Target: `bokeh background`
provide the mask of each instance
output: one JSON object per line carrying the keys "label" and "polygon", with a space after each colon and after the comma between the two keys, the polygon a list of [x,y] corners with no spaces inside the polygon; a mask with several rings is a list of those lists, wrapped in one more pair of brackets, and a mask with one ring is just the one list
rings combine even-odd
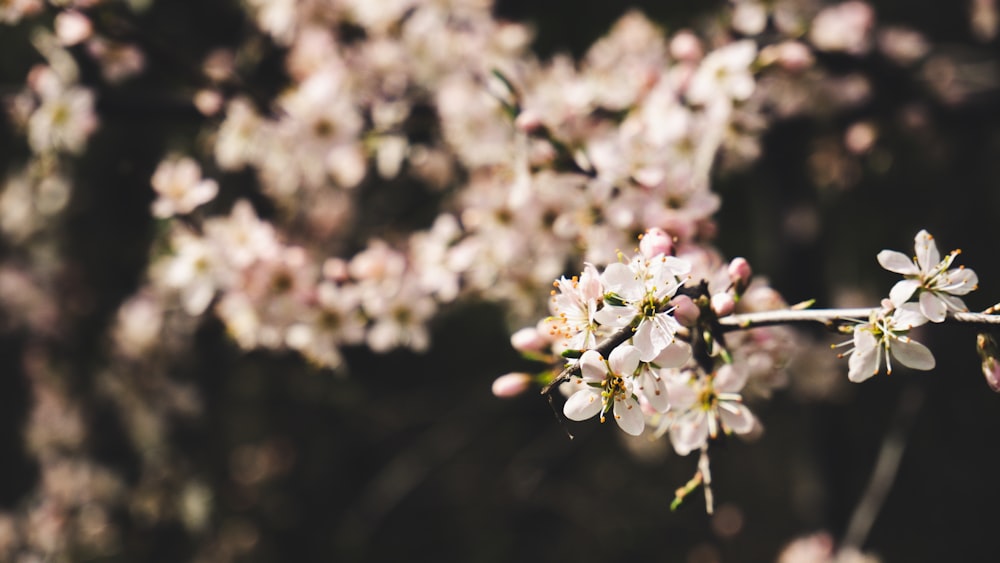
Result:
{"label": "bokeh background", "polygon": [[[903,370],[853,386],[827,346],[839,338],[804,327],[806,346],[791,370],[791,386],[754,408],[765,430],[750,443],[736,438],[712,449],[717,514],[706,515],[698,494],[674,513],[669,509],[674,490],[692,476],[696,459],[677,457],[666,445],[628,438],[609,425],[562,422],[534,391],[502,401],[489,392],[495,376],[534,367],[510,348],[508,319],[499,305],[466,300],[450,308],[432,322],[432,346],[425,354],[401,350],[378,354],[359,346],[345,349],[346,371],[313,368],[295,352],[242,352],[211,315],[200,319],[187,355],[163,358],[170,378],[199,398],[198,415],[166,417],[165,451],[198,486],[163,475],[164,487],[151,483],[130,437],[132,421],[99,389],[110,352],[107,337],[118,307],[141,285],[158,225],[148,211],[155,196],[148,182],[164,153],[196,139],[207,118],[175,93],[188,84],[190,67],[212,49],[242,42],[250,24],[236,0],[156,2],[130,22],[149,48],[145,71],[124,85],[98,93],[99,128],[74,166],[72,199],[52,227],[54,244],[43,250],[53,273],[57,332],[42,338],[18,322],[0,322],[0,509],[11,515],[27,509],[44,476],[26,438],[34,402],[26,366],[42,361],[58,372],[60,386],[80,405],[87,428],[83,452],[122,480],[126,497],[107,515],[106,528],[114,531],[113,550],[63,552],[66,561],[462,561],[774,561],[788,541],[819,531],[841,539],[871,475],[885,435],[898,430],[905,446],[899,470],[862,548],[884,562],[995,561],[1000,492],[1000,400],[982,380],[973,329],[929,326],[921,337],[936,353],[938,368],[926,373]],[[961,247],[960,261],[980,273],[980,290],[966,300],[974,311],[1000,301],[1000,226],[1000,54],[996,37],[976,30],[973,15],[980,2],[873,1],[880,25],[901,24],[923,33],[937,56],[904,71],[880,57],[816,53],[834,76],[862,74],[871,81],[871,93],[858,103],[776,120],[762,137],[760,158],[745,166],[717,173],[712,187],[722,198],[716,246],[728,256],[743,256],[791,303],[815,298],[818,306],[873,305],[896,281],[873,258],[883,247],[909,252],[918,229],[929,229],[944,250]],[[628,9],[637,8],[668,30],[702,25],[728,6],[725,2],[500,1],[494,6],[495,17],[531,23],[536,32],[533,48],[542,57],[565,51],[578,57]],[[31,23],[0,27],[0,89],[13,93],[40,58],[30,45]],[[398,222],[425,223],[435,200],[396,200],[400,186],[375,187],[367,211]],[[267,45],[251,85],[263,100],[274,96],[285,83],[279,46]],[[222,197],[251,197],[265,218],[269,203],[248,174],[219,175]],[[28,154],[10,119],[0,120],[0,166],[12,168]],[[859,124],[878,129],[871,145],[852,151],[848,135]],[[14,264],[26,258],[21,242],[0,238],[0,260]],[[30,535],[41,520],[4,524],[3,537]],[[196,526],[185,520],[184,498],[209,507]],[[100,84],[82,56],[81,82]],[[20,299],[6,287],[3,304]]]}

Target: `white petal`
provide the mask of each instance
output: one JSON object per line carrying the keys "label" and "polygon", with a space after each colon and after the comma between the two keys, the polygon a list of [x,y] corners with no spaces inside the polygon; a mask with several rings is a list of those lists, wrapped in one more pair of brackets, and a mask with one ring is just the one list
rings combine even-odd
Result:
{"label": "white petal", "polygon": [[707,442],[708,434],[708,428],[707,417],[704,411],[689,411],[673,422],[670,428],[670,438],[676,452],[683,456],[694,450],[704,447]]}
{"label": "white petal", "polygon": [[691,384],[689,378],[674,377],[664,378],[667,391],[668,401],[673,409],[680,411],[685,411],[692,407],[696,402],[698,398],[698,394]]}
{"label": "white petal", "polygon": [[741,367],[737,367],[733,364],[725,364],[717,370],[715,377],[713,381],[713,386],[716,391],[726,393],[737,393],[742,390],[748,378],[749,372]]}
{"label": "white petal", "polygon": [[690,345],[680,340],[675,339],[672,344],[666,347],[653,361],[658,367],[667,368],[678,367],[684,364],[691,358],[692,352]]}
{"label": "white petal", "polygon": [[621,429],[630,435],[637,436],[641,434],[645,425],[645,420],[640,407],[635,400],[630,398],[626,400],[616,399],[613,410],[616,421]]}
{"label": "white petal", "polygon": [[890,346],[890,353],[904,365],[913,369],[920,370],[932,370],[935,366],[935,360],[929,349],[925,346],[909,338],[904,337],[902,338],[894,339]]}
{"label": "white petal", "polygon": [[857,383],[867,380],[878,372],[878,341],[870,332],[856,328],[854,334],[854,339],[855,349],[849,359],[849,371],[848,376],[850,381]]}
{"label": "white petal", "polygon": [[564,414],[568,419],[576,421],[582,421],[591,418],[596,415],[601,411],[602,407],[601,395],[599,389],[587,387],[576,392],[568,399],[564,405]]}
{"label": "white petal", "polygon": [[[661,313],[642,321],[637,329],[634,339],[644,341],[641,350],[641,360],[647,362],[653,361],[656,357],[674,341],[674,336],[680,325],[669,313]],[[645,331],[640,338],[640,331]],[[645,344],[648,338],[648,346]]]}
{"label": "white petal", "polygon": [[913,262],[911,258],[900,252],[889,250],[882,250],[877,256],[877,260],[882,267],[889,271],[905,275],[916,275],[921,272]]}
{"label": "white petal", "polygon": [[600,353],[594,350],[589,350],[584,352],[579,361],[582,376],[585,381],[596,382],[603,381],[607,375],[607,367],[604,362],[603,358]]}
{"label": "white petal", "polygon": [[616,262],[607,266],[601,277],[601,281],[608,292],[613,292],[627,298],[636,292],[636,285],[640,285],[639,291],[643,290],[634,271],[625,264]]}
{"label": "white petal", "polygon": [[605,304],[603,308],[594,313],[594,320],[600,324],[605,326],[616,327],[622,327],[628,325],[636,315],[636,311],[633,307],[615,306]]}
{"label": "white petal", "polygon": [[957,268],[948,271],[945,276],[945,284],[940,284],[934,289],[954,295],[964,295],[976,289],[978,282],[978,276],[973,270],[965,268]]}
{"label": "white petal", "polygon": [[915,251],[917,262],[921,272],[928,273],[938,265],[941,261],[939,252],[937,246],[932,237],[926,230],[921,230],[915,237]]}
{"label": "white petal", "polygon": [[922,305],[915,303],[905,303],[894,311],[892,315],[892,327],[898,329],[906,329],[920,326],[926,323],[928,319],[923,310]]}
{"label": "white petal", "polygon": [[920,310],[927,319],[935,323],[939,323],[945,320],[947,311],[947,304],[934,293],[929,291],[925,291],[920,294],[919,300]]}
{"label": "white petal", "polygon": [[964,312],[968,311],[968,307],[965,305],[963,300],[957,297],[941,293],[936,293],[937,297],[944,302],[949,310],[955,312]]}
{"label": "white petal", "polygon": [[905,303],[911,298],[913,294],[920,286],[920,282],[915,279],[905,279],[896,283],[890,291],[889,298],[893,305],[898,307]]}
{"label": "white petal", "polygon": [[662,348],[656,348],[652,341],[653,326],[649,321],[643,320],[638,326],[632,338],[632,342],[635,347],[640,353],[640,358],[647,358],[654,359],[662,350]]}
{"label": "white petal", "polygon": [[640,354],[638,350],[633,346],[625,344],[617,347],[609,354],[608,363],[612,372],[620,376],[631,376],[635,371],[638,366]]}
{"label": "white petal", "polygon": [[721,422],[734,433],[739,434],[745,434],[749,432],[753,429],[755,422],[755,418],[749,409],[744,405],[730,401],[722,401],[719,410]]}
{"label": "white petal", "polygon": [[659,413],[663,413],[668,411],[670,407],[666,385],[662,378],[655,377],[651,370],[648,369],[643,371],[639,379],[639,387],[642,394],[653,408]]}

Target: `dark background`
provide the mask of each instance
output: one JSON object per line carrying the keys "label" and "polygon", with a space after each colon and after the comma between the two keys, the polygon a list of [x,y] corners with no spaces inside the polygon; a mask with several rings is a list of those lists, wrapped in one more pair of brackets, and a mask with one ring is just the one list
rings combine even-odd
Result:
{"label": "dark background", "polygon": [[[980,375],[973,330],[932,326],[923,333],[939,364],[932,373],[902,371],[858,385],[846,384],[846,362],[834,365],[843,380],[828,397],[805,399],[790,390],[754,407],[766,431],[753,445],[734,439],[712,449],[718,518],[707,517],[697,494],[676,513],[669,510],[674,490],[693,475],[696,459],[654,449],[639,457],[613,426],[571,422],[572,441],[544,399],[534,394],[500,401],[489,393],[494,376],[527,366],[510,347],[501,310],[469,302],[435,320],[432,351],[424,355],[347,350],[350,373],[345,377],[311,369],[298,356],[239,352],[211,318],[200,326],[191,356],[176,360],[175,378],[196,383],[205,401],[205,417],[176,423],[170,439],[215,492],[211,531],[242,525],[256,530],[257,543],[240,561],[668,561],[770,561],[791,538],[822,529],[840,538],[872,471],[878,449],[904,396],[917,403],[897,478],[864,547],[891,562],[996,560],[1000,403]],[[726,256],[744,255],[791,302],[815,298],[819,307],[834,305],[843,288],[858,288],[872,296],[886,295],[896,276],[881,270],[873,257],[884,247],[910,253],[914,233],[926,227],[946,250],[962,247],[961,262],[979,272],[982,287],[966,301],[976,311],[1000,299],[997,168],[1000,152],[997,90],[986,88],[962,105],[941,103],[918,76],[897,70],[875,56],[860,60],[824,59],[836,71],[862,71],[876,83],[872,101],[846,112],[784,121],[773,126],[763,139],[763,157],[749,168],[718,177],[716,187],[723,197],[717,245]],[[87,302],[67,317],[59,353],[83,402],[92,400],[94,375],[105,360],[101,338],[121,301],[139,285],[154,234],[148,180],[165,151],[188,141],[204,123],[197,112],[162,93],[187,80],[184,67],[218,45],[235,45],[246,24],[229,2],[159,2],[140,22],[150,45],[171,46],[153,54],[148,71],[123,89],[99,94],[102,125],[78,164],[73,198],[58,239],[67,274],[63,306]],[[582,52],[629,6],[639,7],[669,30],[691,25],[723,3],[507,1],[498,4],[497,15],[537,24],[539,53]],[[0,340],[0,447],[0,507],[14,509],[39,478],[20,438],[30,403],[19,367],[28,336],[14,332]],[[861,118],[880,124],[879,150],[892,156],[891,167],[877,170],[862,156],[858,182],[841,190],[815,186],[807,164],[820,139],[840,137],[845,127]],[[964,60],[997,62],[997,43],[976,43],[969,34],[964,3],[896,1],[876,3],[881,22],[908,23]],[[204,539],[175,525],[145,526],[123,511],[115,516],[124,536],[122,552],[107,561],[185,561]],[[115,413],[93,399],[94,456],[132,480],[138,463]],[[269,443],[287,460],[284,471],[250,488],[234,484],[231,457],[242,444]],[[14,89],[32,62],[23,27],[0,29],[0,63],[4,89]],[[280,52],[253,79],[265,98],[281,87]],[[929,125],[917,133],[900,125],[900,109],[914,102],[926,110]],[[6,132],[0,136],[0,162],[10,165],[27,154],[23,142]],[[818,225],[810,237],[789,234],[788,223],[803,213]],[[224,193],[253,191],[247,177],[222,177]],[[0,258],[15,259],[19,249],[0,241]],[[736,535],[725,531],[734,513],[743,519]]]}

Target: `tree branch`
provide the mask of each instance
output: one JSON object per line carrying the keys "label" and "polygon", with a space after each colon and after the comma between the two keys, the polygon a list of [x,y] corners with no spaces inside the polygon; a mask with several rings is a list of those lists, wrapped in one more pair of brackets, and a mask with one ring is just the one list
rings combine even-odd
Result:
{"label": "tree branch", "polygon": [[[828,326],[832,326],[867,320],[870,314],[879,308],[854,308],[850,309],[777,310],[752,313],[731,315],[719,319],[719,324],[724,331],[739,330],[771,325],[788,324],[820,323]],[[949,314],[943,324],[992,325],[1000,325],[1000,315],[981,313],[962,312]]]}

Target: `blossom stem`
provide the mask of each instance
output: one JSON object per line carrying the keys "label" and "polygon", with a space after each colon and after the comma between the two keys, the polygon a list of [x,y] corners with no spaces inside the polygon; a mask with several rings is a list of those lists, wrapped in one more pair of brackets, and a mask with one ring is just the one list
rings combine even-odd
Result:
{"label": "blossom stem", "polygon": [[[740,330],[764,326],[786,324],[819,323],[831,326],[856,322],[860,319],[867,319],[872,311],[878,311],[878,308],[852,308],[848,309],[780,310],[731,315],[718,319],[719,324],[724,331]],[[986,325],[1000,325],[1000,315],[982,313],[960,312],[949,314],[944,323],[949,324]]]}

